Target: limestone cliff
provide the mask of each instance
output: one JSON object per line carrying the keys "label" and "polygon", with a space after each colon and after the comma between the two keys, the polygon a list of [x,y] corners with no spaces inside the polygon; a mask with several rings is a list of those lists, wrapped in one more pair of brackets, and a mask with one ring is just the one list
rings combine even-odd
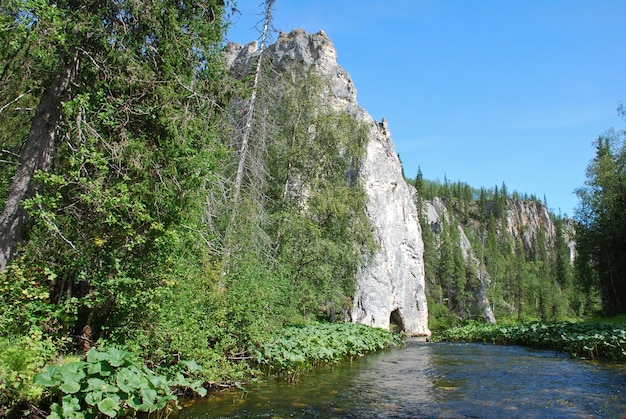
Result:
{"label": "limestone cliff", "polygon": [[[401,164],[397,155],[386,121],[377,122],[358,104],[354,85],[349,75],[337,62],[337,54],[332,42],[323,31],[313,35],[301,30],[295,30],[290,33],[281,33],[276,42],[268,47],[264,53],[275,72],[286,72],[302,66],[313,68],[330,81],[332,94],[324,100],[337,111],[345,111],[369,126],[369,139],[365,157],[358,171],[359,179],[367,194],[368,200],[366,210],[373,227],[378,249],[368,266],[363,266],[358,273],[356,290],[353,301],[353,306],[348,316],[353,321],[387,329],[392,324],[398,326],[408,335],[429,335],[423,256],[423,244],[417,210],[410,189],[403,176]],[[232,74],[240,77],[248,73],[259,54],[256,43],[245,45],[229,44],[225,51],[226,62]]]}
{"label": "limestone cliff", "polygon": [[[556,239],[556,227],[549,212],[547,207],[542,203],[537,201],[526,201],[518,199],[512,199],[508,201],[506,212],[506,227],[509,234],[515,239],[521,239],[525,249],[528,252],[537,236],[539,231],[544,231],[548,244],[553,244]],[[574,226],[571,220],[567,220],[564,230],[565,240],[568,250],[570,262],[573,263],[575,258]]]}
{"label": "limestone cliff", "polygon": [[[472,271],[478,280],[479,286],[476,291],[476,299],[477,305],[482,317],[487,321],[491,323],[496,323],[496,319],[493,313],[487,294],[491,281],[488,273],[481,261],[477,256],[463,227],[460,223],[454,223],[459,232],[459,243],[457,243],[461,250],[465,262],[472,267]],[[440,197],[436,197],[430,201],[425,203],[424,209],[426,220],[431,227],[436,237],[441,230],[440,226],[445,217],[448,223],[454,221],[450,219],[451,215]]]}
{"label": "limestone cliff", "polygon": [[[448,234],[457,241],[452,245],[459,247],[469,276],[475,279],[473,286],[467,287],[463,290],[474,295],[466,301],[473,301],[475,306],[472,313],[494,324],[496,320],[488,296],[489,291],[501,307],[500,313],[510,315],[520,311],[520,305],[525,297],[523,293],[536,295],[542,292],[532,289],[532,285],[521,285],[520,266],[499,266],[494,274],[508,284],[494,295],[491,287],[496,278],[491,276],[485,261],[495,256],[487,252],[485,243],[487,234],[485,224],[479,220],[479,207],[476,201],[468,207],[460,204],[456,198],[447,198],[435,197],[429,201],[422,201],[421,205],[423,213],[423,228],[429,228],[434,238],[434,245],[439,253],[442,245],[443,225],[457,230],[459,234]],[[554,218],[543,203],[535,200],[522,200],[518,198],[506,198],[500,215],[494,217],[495,206],[492,202],[487,205],[491,227],[496,231],[497,242],[504,244],[498,251],[505,258],[518,252],[523,253],[522,259],[529,261],[536,259],[538,254],[546,254],[548,259],[554,261],[556,253],[564,251],[557,246],[564,246],[571,266],[575,257],[575,247],[573,237],[573,224],[565,220],[558,228]],[[438,277],[437,266],[428,267],[432,270],[427,277],[439,281],[448,279]],[[537,275],[533,277],[541,281],[551,281],[549,272],[544,275]],[[542,290],[549,289],[548,285],[535,285]],[[556,243],[558,234],[561,234],[561,244]],[[550,270],[548,266],[536,264],[543,267],[544,272]],[[542,304],[540,295],[537,300]],[[525,305],[532,303],[526,300]],[[568,286],[562,283],[558,286]]]}
{"label": "limestone cliff", "polygon": [[409,335],[429,335],[423,256],[424,251],[418,214],[411,192],[402,174],[401,164],[398,158],[385,121],[380,124],[373,124],[367,151],[367,156],[362,168],[362,176],[369,199],[367,210],[375,230],[379,249],[372,264],[362,269],[359,276],[352,314],[353,321],[386,328],[392,323],[400,327]]}

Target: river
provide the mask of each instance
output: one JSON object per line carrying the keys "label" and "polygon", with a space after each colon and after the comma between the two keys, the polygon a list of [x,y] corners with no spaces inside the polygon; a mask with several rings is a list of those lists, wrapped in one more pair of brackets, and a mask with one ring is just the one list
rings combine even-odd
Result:
{"label": "river", "polygon": [[183,410],[181,418],[331,418],[610,418],[622,419],[626,416],[626,365],[569,358],[553,351],[537,350],[516,346],[499,346],[487,344],[435,343],[408,341],[406,347],[374,354],[354,362],[331,367],[320,368],[301,377],[295,383],[272,379],[257,385],[251,385],[247,392],[229,391],[194,402]]}

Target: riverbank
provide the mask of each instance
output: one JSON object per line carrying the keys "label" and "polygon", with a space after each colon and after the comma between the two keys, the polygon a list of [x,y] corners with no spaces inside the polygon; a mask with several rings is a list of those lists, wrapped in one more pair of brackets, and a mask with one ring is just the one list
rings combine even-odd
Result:
{"label": "riverbank", "polygon": [[626,386],[626,366],[611,362],[583,362],[555,355],[553,351],[538,350],[525,347],[470,343],[466,344],[423,342],[408,337],[404,347],[369,355],[355,362],[340,363],[330,368],[316,368],[294,381],[268,379],[249,386],[246,391],[228,390],[188,403],[181,413],[180,419],[197,419],[258,417],[269,418],[394,418],[398,419],[479,417],[483,419],[512,417],[535,418],[557,417],[562,418],[623,418],[626,407],[623,391]]}
{"label": "riverbank", "polygon": [[285,376],[289,378],[294,378],[300,373],[324,364],[332,364],[355,358],[393,346],[398,346],[403,344],[404,335],[393,334],[388,331],[359,324],[347,323],[317,324],[304,327],[292,327],[285,330],[279,338],[257,351],[255,362],[266,374]]}
{"label": "riverbank", "polygon": [[[94,417],[118,417],[135,416],[141,412],[170,414],[178,409],[178,396],[205,396],[214,383],[202,382],[203,368],[193,360],[179,361],[180,369],[164,371],[153,371],[146,367],[146,362],[130,352],[113,347],[92,349],[83,357],[74,356],[66,357],[64,361],[49,348],[47,354],[40,346],[26,347],[26,340],[14,341],[0,341],[4,350],[0,355],[0,417],[79,417],[85,412]],[[301,327],[289,327],[238,361],[246,365],[250,375],[231,382],[238,385],[254,378],[254,374],[285,377],[292,380],[302,373],[324,364],[333,364],[359,357],[394,346],[404,345],[403,335],[395,335],[385,330],[353,323],[314,323]],[[56,359],[55,365],[44,361]]]}
{"label": "riverbank", "polygon": [[525,324],[518,324],[501,326],[481,323],[470,323],[464,326],[450,329],[437,333],[432,337],[432,341],[465,342],[487,342],[505,345],[520,345],[538,348],[552,349],[566,353],[573,357],[577,357],[593,359],[600,358],[614,360],[626,361],[626,324],[619,318],[617,321],[605,320],[601,323],[593,321],[581,323],[561,322],[536,322]]}

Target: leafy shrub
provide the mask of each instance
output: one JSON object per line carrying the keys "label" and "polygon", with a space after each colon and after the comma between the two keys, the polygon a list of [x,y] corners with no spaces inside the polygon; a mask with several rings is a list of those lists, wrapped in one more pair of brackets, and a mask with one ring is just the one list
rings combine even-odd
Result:
{"label": "leafy shrub", "polygon": [[557,322],[553,323],[534,322],[534,323],[505,326],[471,323],[465,326],[448,330],[435,337],[439,340],[452,341],[475,341],[490,342],[500,344],[513,344],[552,349],[563,351],[574,357],[581,356],[592,358],[626,359],[626,326],[614,324]]}
{"label": "leafy shrub", "polygon": [[315,324],[300,328],[296,327],[287,328],[276,341],[266,345],[257,351],[256,361],[270,372],[285,375],[292,378],[301,372],[323,364],[334,363],[359,357],[371,352],[402,344],[402,336],[393,334],[386,330],[358,324],[346,323],[336,324]]}
{"label": "leafy shrub", "polygon": [[58,334],[75,320],[76,310],[76,299],[69,299],[60,304],[51,304],[49,291],[57,275],[48,268],[36,266],[28,263],[21,259],[17,259],[0,273],[0,304],[3,308],[0,312],[0,335],[8,336],[13,335],[28,335],[32,329],[40,329],[52,334]]}
{"label": "leafy shrub", "polygon": [[206,390],[202,388],[200,382],[189,383],[180,373],[176,381],[169,381],[164,377],[156,374],[142,364],[129,352],[112,347],[105,351],[89,350],[85,361],[74,362],[61,366],[48,366],[45,372],[34,375],[34,380],[36,384],[50,388],[54,401],[51,406],[50,418],[73,418],[118,417],[135,414],[139,412],[158,412],[161,416],[165,416],[178,407],[177,398],[170,389],[171,385],[190,387],[202,395],[206,394]]}
{"label": "leafy shrub", "polygon": [[227,290],[217,290],[221,272],[208,263],[204,272],[191,274],[186,272],[187,277],[180,276],[178,283],[172,287],[161,305],[159,316],[151,328],[133,328],[131,337],[124,340],[124,348],[144,358],[153,370],[167,376],[175,376],[179,368],[177,358],[194,360],[202,367],[194,375],[207,383],[222,384],[244,379],[254,374],[249,363],[245,362],[254,348],[269,340],[273,330],[282,326],[285,305],[280,299],[286,293],[280,287],[284,288],[274,276],[264,275],[266,271],[248,264],[234,268],[226,279]]}
{"label": "leafy shrub", "polygon": [[428,314],[429,312],[428,325],[430,330],[435,331],[448,329],[458,324],[459,318],[448,310],[447,306],[439,303],[433,299],[428,299]]}

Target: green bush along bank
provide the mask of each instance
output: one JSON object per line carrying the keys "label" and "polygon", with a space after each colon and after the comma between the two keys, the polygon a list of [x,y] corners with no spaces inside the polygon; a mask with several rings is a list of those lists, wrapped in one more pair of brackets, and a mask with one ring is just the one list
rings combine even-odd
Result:
{"label": "green bush along bank", "polygon": [[566,352],[572,357],[601,358],[613,360],[626,360],[626,325],[622,323],[607,323],[534,322],[523,324],[517,324],[504,326],[479,323],[470,323],[464,326],[449,329],[433,336],[433,340],[443,341],[486,342],[497,344],[507,344],[528,346]]}
{"label": "green bush along bank", "polygon": [[336,363],[360,357],[372,352],[403,344],[403,336],[393,334],[388,331],[359,324],[343,323],[335,324],[320,324],[303,327],[292,327],[285,330],[279,337],[256,352],[256,362],[263,370],[267,372],[292,378],[302,372],[321,365]]}

